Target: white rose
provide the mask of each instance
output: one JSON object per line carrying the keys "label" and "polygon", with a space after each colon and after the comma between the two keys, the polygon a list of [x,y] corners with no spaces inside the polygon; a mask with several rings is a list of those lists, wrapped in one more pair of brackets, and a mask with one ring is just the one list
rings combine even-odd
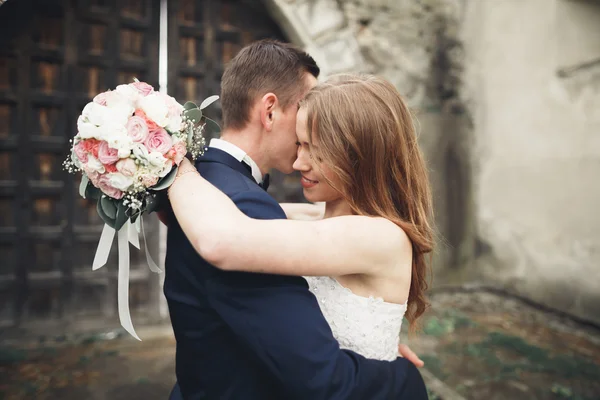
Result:
{"label": "white rose", "polygon": [[180,115],[174,115],[176,116],[171,116],[169,119],[168,125],[166,127],[167,130],[171,132],[177,132],[181,130],[182,119]]}
{"label": "white rose", "polygon": [[125,127],[121,125],[109,124],[101,127],[102,135],[102,140],[106,141],[110,147],[119,151],[119,157],[121,158],[128,157],[131,152],[133,145],[133,140],[127,135],[127,131]]}
{"label": "white rose", "polygon": [[132,148],[132,152],[135,158],[143,162],[144,164],[148,162],[149,154],[146,148],[143,144],[139,143],[133,143]]}
{"label": "white rose", "polygon": [[100,173],[104,173],[105,171],[104,165],[97,159],[93,156],[90,154],[88,154],[88,161],[86,165],[88,169]]}
{"label": "white rose", "polygon": [[79,116],[77,121],[78,133],[79,137],[82,139],[98,138],[101,134],[97,126],[87,121],[85,117],[83,115]]}
{"label": "white rose", "polygon": [[106,120],[103,124],[111,124],[126,125],[128,120],[133,114],[135,110],[129,103],[125,102],[119,102],[121,103],[116,103],[112,106],[108,106],[106,114]]}
{"label": "white rose", "polygon": [[109,183],[113,187],[122,191],[127,191],[133,184],[133,178],[129,177],[117,172],[108,174]]}
{"label": "white rose", "polygon": [[165,177],[172,169],[173,168],[172,164],[170,160],[167,160],[162,166],[158,166],[153,169],[152,173],[157,176],[161,178]]}
{"label": "white rose", "polygon": [[93,102],[89,102],[84,108],[82,112],[81,116],[84,122],[88,122],[93,125],[97,126],[101,125],[105,122],[108,112],[108,108],[99,104]]}
{"label": "white rose", "polygon": [[171,161],[166,158],[159,152],[151,152],[148,158],[149,164],[149,168],[152,174],[156,175],[162,178],[167,175],[170,171],[172,167]]}
{"label": "white rose", "polygon": [[151,166],[154,167],[162,167],[165,163],[167,160],[160,152],[154,151],[148,154],[148,161]]}
{"label": "white rose", "polygon": [[143,98],[139,101],[139,107],[143,110],[147,117],[153,121],[159,126],[164,128],[169,122],[168,113],[168,107],[163,98],[157,93],[153,93]]}
{"label": "white rose", "polygon": [[137,89],[129,85],[125,84],[121,84],[116,87],[115,91],[121,95],[123,99],[127,101],[133,108],[137,108],[139,101],[142,97]]}

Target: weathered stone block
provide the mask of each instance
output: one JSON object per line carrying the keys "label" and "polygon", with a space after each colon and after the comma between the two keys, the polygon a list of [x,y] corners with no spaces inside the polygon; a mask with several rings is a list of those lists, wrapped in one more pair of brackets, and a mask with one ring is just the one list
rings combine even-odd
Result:
{"label": "weathered stone block", "polygon": [[345,23],[345,17],[335,1],[331,0],[317,0],[315,1],[297,2],[294,6],[296,15],[302,23],[306,31],[313,39],[319,37],[325,33],[339,29],[343,27]]}

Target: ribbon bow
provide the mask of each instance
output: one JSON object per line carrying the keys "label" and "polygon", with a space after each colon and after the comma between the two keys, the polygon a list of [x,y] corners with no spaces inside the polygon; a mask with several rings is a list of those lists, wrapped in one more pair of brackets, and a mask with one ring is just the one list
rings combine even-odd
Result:
{"label": "ribbon bow", "polygon": [[[146,257],[148,264],[150,270],[155,273],[161,273],[162,271],[153,260],[148,250],[144,227],[142,218],[140,216],[133,225],[129,220],[118,230],[118,311],[120,322],[124,329],[134,337],[141,341],[132,324],[129,306],[129,283],[130,269],[129,242],[140,250],[139,235],[141,230],[143,237]],[[100,239],[93,263],[92,270],[96,270],[106,265],[116,230],[105,223]]]}

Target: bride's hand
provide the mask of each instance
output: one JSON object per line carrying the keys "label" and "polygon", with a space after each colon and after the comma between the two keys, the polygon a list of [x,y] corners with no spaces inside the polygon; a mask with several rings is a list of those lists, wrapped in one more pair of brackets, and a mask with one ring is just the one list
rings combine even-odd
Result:
{"label": "bride's hand", "polygon": [[406,345],[401,343],[398,347],[399,355],[404,358],[405,358],[413,363],[416,367],[420,368],[424,366],[424,362]]}

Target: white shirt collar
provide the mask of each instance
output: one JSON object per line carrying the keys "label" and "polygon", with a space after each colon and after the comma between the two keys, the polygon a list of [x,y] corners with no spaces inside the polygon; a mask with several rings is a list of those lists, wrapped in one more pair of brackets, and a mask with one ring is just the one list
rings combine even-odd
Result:
{"label": "white shirt collar", "polygon": [[241,149],[237,146],[227,141],[221,139],[213,138],[210,142],[209,147],[216,148],[221,150],[229,154],[233,157],[240,162],[244,162],[251,166],[251,172],[253,177],[257,183],[263,183],[263,177],[261,172],[257,164],[250,158],[245,151]]}

